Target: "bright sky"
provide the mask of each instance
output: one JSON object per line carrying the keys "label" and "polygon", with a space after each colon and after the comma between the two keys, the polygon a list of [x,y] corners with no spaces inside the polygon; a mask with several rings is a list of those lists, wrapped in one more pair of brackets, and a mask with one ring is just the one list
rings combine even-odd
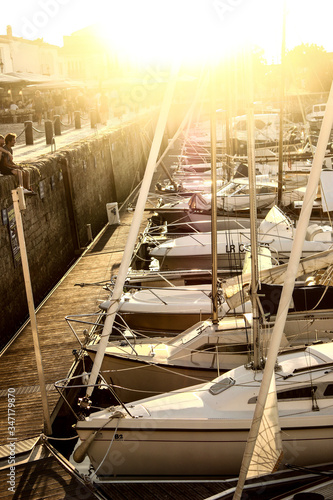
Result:
{"label": "bright sky", "polygon": [[[99,22],[113,45],[125,51],[148,56],[166,57],[179,52],[182,45],[186,57],[193,59],[204,58],[216,49],[227,53],[234,45],[249,40],[265,49],[265,58],[278,62],[281,50],[283,0],[92,0],[15,0],[13,6],[4,10],[0,18],[0,34],[6,34],[6,25],[11,24],[13,31],[13,35],[31,39],[42,37],[47,42],[62,46],[62,35],[69,35],[77,30]],[[328,51],[333,51],[332,21],[333,17],[333,0],[286,0],[287,6],[286,39],[287,48],[291,48],[303,42],[321,45]]]}

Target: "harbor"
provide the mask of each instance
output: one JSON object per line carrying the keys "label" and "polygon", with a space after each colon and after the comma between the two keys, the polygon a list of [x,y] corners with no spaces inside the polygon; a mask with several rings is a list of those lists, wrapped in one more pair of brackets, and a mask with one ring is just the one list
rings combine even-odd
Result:
{"label": "harbor", "polygon": [[[307,4],[295,10],[296,1],[268,7],[261,1],[252,8],[237,2],[172,2],[167,7],[153,1],[113,3],[97,0],[98,14],[74,3],[57,5],[46,28],[35,21],[51,12],[40,4],[37,12],[30,5],[19,29],[10,15],[0,38],[0,303],[0,497],[9,500],[97,499],[102,500],[329,500],[333,498],[333,222],[333,52],[319,44],[326,30],[305,31]],[[292,26],[301,30],[301,43],[296,40]],[[275,17],[268,36],[267,15]],[[67,22],[60,26],[57,10]]]}
{"label": "harbor", "polygon": [[[84,386],[83,380],[92,369],[90,347],[97,342],[103,326],[110,296],[122,259],[133,217],[137,190],[134,192],[119,209],[119,214],[105,226],[54,288],[36,309],[36,316],[52,433],[46,430],[40,387],[36,371],[35,354],[31,340],[31,327],[29,323],[23,327],[1,353],[3,379],[0,386],[7,387],[1,392],[2,421],[8,420],[8,426],[4,426],[1,435],[1,460],[4,465],[15,450],[15,487],[23,499],[27,493],[32,498],[43,498],[50,487],[54,489],[55,498],[62,498],[63,494],[73,491],[77,498],[86,491],[87,498],[129,498],[154,498],[167,495],[171,498],[195,498],[206,499],[235,489],[235,482],[226,478],[230,473],[224,473],[220,479],[207,473],[172,477],[171,471],[167,479],[155,472],[151,478],[145,474],[145,481],[137,477],[115,477],[106,481],[86,482],[91,469],[77,465],[72,455],[77,436],[74,427],[82,409],[78,405]],[[133,285],[135,293],[139,293],[144,280],[171,279],[170,273],[176,275],[177,281],[183,280],[181,287],[184,305],[186,283],[190,283],[202,295],[203,281],[211,287],[212,279],[209,273],[190,274],[197,265],[190,264],[188,270],[176,271],[150,269],[146,245],[147,237],[153,247],[169,240],[162,227],[156,225],[156,219],[151,219],[152,214],[158,213],[158,206],[153,207],[157,197],[153,195],[146,202],[138,239],[135,243],[135,256],[131,260],[132,273],[127,276],[129,289]],[[133,382],[120,378],[120,383],[111,376],[112,392],[102,390],[110,370],[102,366],[103,382],[94,402],[101,409],[118,403],[119,395],[123,401],[138,399],[132,396],[139,389],[132,386]],[[281,492],[300,486],[305,479],[294,474],[282,480]],[[313,328],[317,336],[322,321],[326,322],[324,330],[327,337],[331,320],[326,309],[324,314],[320,312]],[[171,149],[172,155],[163,159],[169,169],[174,165],[175,152],[181,151],[179,139]],[[214,378],[228,363],[221,358],[206,379]],[[134,344],[137,358],[141,335],[143,342],[147,334],[133,325],[132,329],[139,336]],[[147,390],[148,396],[152,386],[148,375],[147,383],[142,377],[138,379],[141,392]],[[201,381],[204,374],[198,371],[191,374],[192,383]],[[152,185],[158,184],[165,173],[157,169]],[[130,395],[118,391],[118,385],[129,385]],[[8,401],[14,401],[15,413],[8,415]],[[52,473],[40,476],[39,465],[48,468]],[[274,498],[267,487],[260,498]],[[121,325],[114,332],[115,338],[123,334]],[[120,365],[113,364],[110,371],[124,370]],[[308,325],[299,327],[300,331],[307,329],[307,339],[309,335]],[[8,431],[13,433],[10,440],[12,448],[8,445]],[[2,472],[5,484],[7,467],[3,467]],[[242,359],[235,357],[235,366],[242,363]],[[169,237],[174,237],[171,221]],[[153,293],[158,295],[162,290],[160,286]],[[187,232],[188,228],[186,222],[181,231]],[[222,320],[218,329],[226,329]],[[178,321],[168,318],[166,324]],[[212,342],[211,331],[206,340]],[[290,327],[294,333],[294,324],[292,319]],[[275,485],[274,497],[280,487]],[[155,351],[162,343],[158,339]],[[250,358],[247,352],[243,362]],[[155,359],[156,367],[162,362]],[[147,338],[151,349],[152,339]],[[242,342],[237,338],[235,346]],[[170,300],[164,297],[164,304]],[[196,239],[201,233],[195,232]],[[228,272],[223,279],[228,280]],[[115,400],[114,389],[118,395]],[[238,317],[238,329],[241,322]],[[158,373],[154,377],[158,382]]]}

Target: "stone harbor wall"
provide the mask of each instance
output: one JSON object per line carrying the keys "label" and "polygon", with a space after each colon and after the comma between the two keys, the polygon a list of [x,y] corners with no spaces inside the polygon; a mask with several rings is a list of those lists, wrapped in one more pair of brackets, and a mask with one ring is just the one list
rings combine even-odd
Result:
{"label": "stone harbor wall", "polygon": [[[87,229],[87,225],[91,225],[92,234],[94,238],[108,222],[106,204],[112,202],[122,203],[142,178],[150,148],[156,117],[156,113],[122,125],[115,129],[108,129],[104,132],[73,144],[54,153],[43,156],[25,165],[31,169],[32,186],[37,196],[25,196],[27,208],[22,213],[25,237],[35,304],[37,306],[65,273],[89,242]],[[0,176],[1,217],[0,222],[0,296],[1,304],[0,327],[0,347],[1,349],[28,318],[28,311],[21,263],[15,235],[15,221],[11,191],[15,188],[15,178],[11,176]]]}

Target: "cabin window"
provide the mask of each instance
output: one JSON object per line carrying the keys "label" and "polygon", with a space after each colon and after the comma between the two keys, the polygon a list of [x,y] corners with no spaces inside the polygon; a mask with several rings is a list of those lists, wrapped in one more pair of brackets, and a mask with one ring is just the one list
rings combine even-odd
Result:
{"label": "cabin window", "polygon": [[258,187],[257,192],[259,194],[266,194],[275,193],[276,190],[274,186],[263,186],[259,188]]}
{"label": "cabin window", "polygon": [[260,130],[264,129],[267,126],[272,125],[269,123],[266,124],[264,121],[260,120],[256,119],[258,120],[255,120],[255,128],[259,129]]}
{"label": "cabin window", "polygon": [[225,378],[214,384],[209,388],[209,392],[213,395],[217,395],[224,391],[235,384],[235,380],[231,378],[227,377],[229,378]]}
{"label": "cabin window", "polygon": [[283,391],[279,392],[277,392],[277,398],[280,402],[280,400],[299,399],[311,399],[313,392],[315,392],[317,388],[316,386],[310,386],[306,387],[301,387]]}
{"label": "cabin window", "polygon": [[[277,400],[280,401],[299,400],[312,399],[312,390],[314,394],[317,390],[317,386],[307,386],[305,387],[300,387],[281,391],[277,391]],[[256,404],[257,400],[257,396],[248,399],[248,404]]]}
{"label": "cabin window", "polygon": [[324,396],[333,396],[333,384],[329,384],[326,388],[324,392]]}
{"label": "cabin window", "polygon": [[206,343],[196,348],[195,351],[204,351],[209,353],[222,352],[228,353],[243,352],[248,352],[249,348],[248,344],[214,344]]}

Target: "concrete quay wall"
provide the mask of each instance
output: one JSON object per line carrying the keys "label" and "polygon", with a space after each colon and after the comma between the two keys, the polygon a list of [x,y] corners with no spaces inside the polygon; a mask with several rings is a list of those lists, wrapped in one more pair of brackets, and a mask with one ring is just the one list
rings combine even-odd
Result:
{"label": "concrete quay wall", "polygon": [[[87,224],[91,225],[94,238],[107,222],[106,204],[112,202],[122,203],[142,178],[150,148],[148,137],[152,141],[156,113],[119,126],[115,129],[109,129],[66,147],[52,154],[46,154],[31,162],[26,162],[25,166],[31,169],[32,186],[37,196],[25,196],[27,208],[22,213],[23,224],[35,304],[38,305],[69,268],[88,243]],[[12,220],[13,204],[11,192],[16,186],[14,176],[0,176],[1,219],[0,224],[0,298],[1,304],[0,327],[0,349],[6,344],[28,317],[28,310],[21,262],[16,254],[15,237],[15,221]]]}

